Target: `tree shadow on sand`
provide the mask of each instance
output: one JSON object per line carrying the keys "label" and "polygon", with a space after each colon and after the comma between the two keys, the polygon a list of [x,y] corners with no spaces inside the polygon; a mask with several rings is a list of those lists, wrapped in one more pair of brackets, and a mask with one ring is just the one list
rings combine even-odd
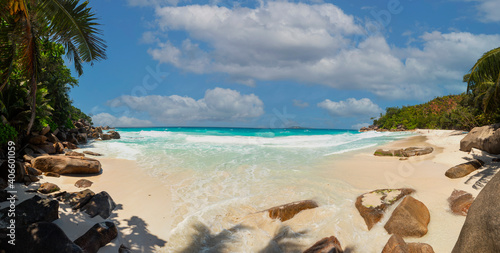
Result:
{"label": "tree shadow on sand", "polygon": [[488,164],[485,169],[481,170],[475,174],[469,177],[469,179],[464,183],[467,184],[473,183],[473,188],[477,190],[481,189],[493,178],[500,168],[500,165],[498,165]]}
{"label": "tree shadow on sand", "polygon": [[191,236],[191,240],[188,244],[188,246],[177,252],[180,253],[205,252],[214,253],[219,253],[228,252],[227,246],[235,242],[238,238],[234,234],[241,230],[248,230],[249,228],[245,226],[241,225],[237,225],[229,229],[225,229],[218,233],[212,234],[209,228],[205,225],[201,223],[193,224],[193,229],[195,230],[195,234]]}
{"label": "tree shadow on sand", "polygon": [[306,235],[308,231],[307,230],[296,232],[293,231],[290,227],[286,226],[281,226],[278,230],[275,236],[271,239],[266,247],[258,253],[285,253],[283,252],[292,253],[301,253],[303,250],[303,245],[296,243],[297,239],[298,239]]}
{"label": "tree shadow on sand", "polygon": [[132,216],[131,218],[124,221],[128,224],[118,224],[119,230],[125,230],[130,229],[131,231],[128,235],[122,234],[123,239],[125,242],[125,246],[132,249],[133,252],[153,252],[157,248],[165,246],[167,242],[150,233],[147,227],[147,223],[142,219],[136,216]]}

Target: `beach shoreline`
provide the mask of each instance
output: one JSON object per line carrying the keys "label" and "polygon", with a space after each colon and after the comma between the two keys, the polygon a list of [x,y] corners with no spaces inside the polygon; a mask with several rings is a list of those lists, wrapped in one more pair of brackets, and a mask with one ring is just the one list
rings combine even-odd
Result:
{"label": "beach shoreline", "polygon": [[[285,222],[273,221],[261,214],[254,215],[257,209],[241,209],[248,211],[229,218],[229,224],[241,225],[262,229],[270,233],[284,226],[296,231],[308,228],[308,223],[321,224],[322,220],[337,223],[331,228],[322,228],[306,237],[296,239],[302,251],[321,238],[333,235],[337,237],[344,247],[352,248],[356,252],[363,252],[359,245],[367,244],[374,250],[368,252],[380,252],[390,236],[383,227],[388,215],[369,232],[366,227],[362,218],[354,207],[354,200],[358,195],[377,189],[410,187],[416,190],[414,197],[420,200],[429,208],[431,215],[428,234],[421,238],[410,238],[406,241],[424,242],[433,246],[436,252],[450,252],[457,238],[466,216],[453,215],[449,210],[447,199],[454,189],[466,190],[476,196],[480,191],[464,183],[469,177],[452,180],[444,176],[444,172],[450,167],[465,161],[471,155],[458,150],[460,139],[465,136],[463,132],[447,130],[416,130],[417,135],[398,140],[379,146],[333,156],[317,168],[318,182],[325,183],[324,190],[326,191],[339,182],[345,183],[346,191],[339,197],[312,196],[320,204],[319,208],[303,211],[292,220]],[[172,198],[172,188],[165,184],[160,178],[150,175],[133,160],[95,157],[101,162],[103,170],[100,175],[45,177],[27,188],[31,189],[44,182],[56,183],[62,191],[75,192],[82,190],[73,185],[78,179],[85,178],[95,183],[89,188],[96,193],[105,191],[109,193],[118,206],[108,219],[116,223],[119,230],[118,237],[98,252],[116,252],[122,243],[134,252],[170,252],[165,249],[171,250],[168,240],[173,236],[173,230],[179,223],[171,219],[174,215],[172,208],[175,204]],[[71,212],[69,206],[61,204],[60,218],[53,222],[61,227],[71,240],[76,239],[95,223],[103,221],[101,217],[90,218],[82,212]],[[373,150],[380,148],[402,148],[411,146],[431,146],[435,149],[432,154],[401,160],[397,157],[374,157]],[[20,202],[32,195],[28,193],[21,193]],[[366,235],[353,237],[349,232]],[[231,228],[222,226],[216,232]],[[375,236],[378,240],[370,240],[370,235]],[[336,219],[331,218],[331,214],[340,216]],[[276,205],[285,204],[277,201]],[[296,201],[303,199],[292,199]]]}

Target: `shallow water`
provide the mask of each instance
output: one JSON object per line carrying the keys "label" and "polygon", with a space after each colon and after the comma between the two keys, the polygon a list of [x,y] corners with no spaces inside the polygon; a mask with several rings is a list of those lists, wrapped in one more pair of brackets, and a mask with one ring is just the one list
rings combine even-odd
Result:
{"label": "shallow water", "polygon": [[[323,237],[334,235],[342,242],[350,242],[343,248],[356,246],[353,252],[379,252],[387,240],[373,243],[373,237],[388,235],[381,226],[375,228],[368,234],[362,218],[358,215],[353,202],[362,191],[341,180],[325,177],[325,163],[343,156],[348,152],[382,144],[410,136],[403,133],[384,133],[341,130],[289,129],[173,128],[118,129],[122,139],[92,143],[85,147],[112,157],[135,160],[149,174],[159,178],[171,189],[173,222],[167,246],[159,252],[300,252]],[[283,222],[270,219],[265,212],[259,212],[274,206],[305,199],[312,199],[318,202],[319,208],[303,211],[290,220]]]}

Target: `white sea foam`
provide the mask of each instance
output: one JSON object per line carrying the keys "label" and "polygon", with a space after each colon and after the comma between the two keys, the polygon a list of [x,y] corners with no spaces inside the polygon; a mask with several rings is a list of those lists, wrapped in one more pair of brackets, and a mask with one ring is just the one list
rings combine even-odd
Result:
{"label": "white sea foam", "polygon": [[[276,136],[272,131],[259,131],[252,136],[229,134],[214,131],[210,134],[191,131],[139,130],[120,132],[122,139],[91,143],[87,148],[111,157],[137,160],[139,165],[149,173],[161,179],[171,189],[173,217],[168,246],[159,252],[199,252],[273,252],[272,247],[279,245],[282,252],[293,251],[293,244],[312,245],[318,238],[308,234],[334,234],[342,241],[354,241],[361,252],[373,252],[362,245],[369,245],[373,237],[382,238],[380,245],[386,242],[384,228],[374,228],[368,235],[360,217],[352,216],[353,211],[343,211],[354,207],[352,200],[361,193],[343,181],[324,177],[317,173],[318,167],[327,156],[375,146],[403,136],[405,134],[368,132],[362,133],[343,132],[312,135],[313,129],[305,135]],[[283,223],[271,220],[266,214],[258,212],[273,206],[303,199],[316,199],[320,204],[320,208],[297,215],[292,221]]]}

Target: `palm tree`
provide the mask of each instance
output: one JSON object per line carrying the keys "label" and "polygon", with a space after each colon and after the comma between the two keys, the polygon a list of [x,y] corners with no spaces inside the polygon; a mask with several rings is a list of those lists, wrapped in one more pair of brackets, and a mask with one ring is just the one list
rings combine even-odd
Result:
{"label": "palm tree", "polygon": [[78,75],[84,74],[82,64],[86,62],[92,63],[106,58],[104,39],[100,38],[101,32],[97,27],[95,15],[86,1],[82,3],[78,0],[0,0],[0,92],[6,86],[15,65],[19,66],[23,71],[25,78],[29,84],[29,91],[31,99],[31,117],[27,129],[27,134],[29,134],[33,125],[36,113],[36,95],[38,75],[42,66],[39,65],[39,45],[42,38],[46,38],[64,46],[67,57],[73,62]]}
{"label": "palm tree", "polygon": [[497,109],[500,102],[500,47],[485,53],[476,63],[471,69],[469,74],[464,76],[464,82],[467,82],[467,92],[470,93],[473,97],[477,106],[482,109],[485,114],[493,113]]}

